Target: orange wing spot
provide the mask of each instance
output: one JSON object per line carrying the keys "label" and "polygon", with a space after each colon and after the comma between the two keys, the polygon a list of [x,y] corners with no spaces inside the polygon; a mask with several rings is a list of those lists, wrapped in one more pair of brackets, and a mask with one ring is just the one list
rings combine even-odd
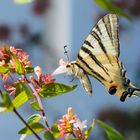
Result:
{"label": "orange wing spot", "polygon": [[113,87],[117,87],[118,85],[118,83],[117,82],[113,82],[110,86],[110,88]]}

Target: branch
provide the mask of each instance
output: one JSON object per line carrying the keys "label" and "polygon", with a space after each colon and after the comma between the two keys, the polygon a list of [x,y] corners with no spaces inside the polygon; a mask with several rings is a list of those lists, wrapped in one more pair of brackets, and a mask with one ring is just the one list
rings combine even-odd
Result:
{"label": "branch", "polygon": [[37,134],[28,124],[17,111],[15,108],[13,110],[14,112],[19,118],[28,128],[29,130],[30,128],[30,130],[34,135],[37,139],[38,140],[42,140]]}

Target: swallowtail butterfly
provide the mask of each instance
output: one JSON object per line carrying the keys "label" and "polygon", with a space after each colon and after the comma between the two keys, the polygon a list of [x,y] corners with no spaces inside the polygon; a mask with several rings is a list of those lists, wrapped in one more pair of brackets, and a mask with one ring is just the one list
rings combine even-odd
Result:
{"label": "swallowtail butterfly", "polygon": [[61,59],[60,62],[60,66],[55,70],[53,74],[59,74],[65,72],[66,72],[70,73],[79,78],[87,94],[90,95],[92,94],[92,86],[88,76],[89,75],[93,77],[99,81],[107,90],[111,95],[116,94],[119,96],[121,101],[125,101],[126,97],[130,97],[133,95],[139,96],[137,94],[139,91],[140,93],[140,89],[136,88],[130,81],[127,77],[126,72],[122,63],[119,59],[120,51],[119,47],[120,47],[119,43],[118,30],[118,18],[116,14],[108,14],[98,21],[89,34],[83,44],[77,56],[76,60],[71,62],[65,61]]}

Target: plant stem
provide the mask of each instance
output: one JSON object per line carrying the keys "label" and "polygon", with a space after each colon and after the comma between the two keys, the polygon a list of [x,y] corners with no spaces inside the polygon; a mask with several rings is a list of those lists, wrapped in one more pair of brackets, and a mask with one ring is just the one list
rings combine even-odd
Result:
{"label": "plant stem", "polygon": [[50,130],[46,117],[44,109],[39,95],[30,81],[28,79],[28,84],[32,90],[34,95],[35,95],[36,99],[38,102],[39,106],[41,109],[41,113],[43,117],[44,122],[49,130]]}
{"label": "plant stem", "polygon": [[27,123],[17,111],[15,108],[13,110],[14,112],[19,118],[28,128],[29,130],[30,128],[30,130],[34,135],[37,139],[38,140],[42,140],[37,134]]}
{"label": "plant stem", "polygon": [[[16,108],[13,108],[13,111],[19,118],[28,128],[29,130],[30,128],[30,130],[34,135],[37,139],[38,140],[42,140],[37,134],[28,124],[17,111]],[[0,88],[0,94],[2,97],[2,92]]]}
{"label": "plant stem", "polygon": [[0,88],[0,94],[2,97],[2,92]]}
{"label": "plant stem", "polygon": [[76,136],[74,132],[72,134],[75,139],[76,137]]}

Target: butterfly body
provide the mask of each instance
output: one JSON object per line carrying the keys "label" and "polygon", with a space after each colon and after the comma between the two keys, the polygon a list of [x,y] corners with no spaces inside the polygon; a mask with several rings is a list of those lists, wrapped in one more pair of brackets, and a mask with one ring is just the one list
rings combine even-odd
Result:
{"label": "butterfly body", "polygon": [[92,94],[92,86],[90,80],[88,76],[89,75],[93,77],[99,81],[107,90],[110,94],[117,94],[120,98],[121,101],[125,101],[126,97],[131,97],[132,95],[136,95],[135,93],[139,92],[140,90],[134,86],[132,84],[128,78],[127,79],[126,71],[123,64],[122,63],[119,58],[120,51],[119,47],[118,26],[118,19],[117,15],[113,14],[108,14],[103,17],[103,18],[99,20],[95,26],[94,26],[84,42],[77,56],[77,57],[76,61],[68,62],[61,62],[61,63],[66,71],[66,72],[70,73],[79,78],[87,94],[90,95]]}

